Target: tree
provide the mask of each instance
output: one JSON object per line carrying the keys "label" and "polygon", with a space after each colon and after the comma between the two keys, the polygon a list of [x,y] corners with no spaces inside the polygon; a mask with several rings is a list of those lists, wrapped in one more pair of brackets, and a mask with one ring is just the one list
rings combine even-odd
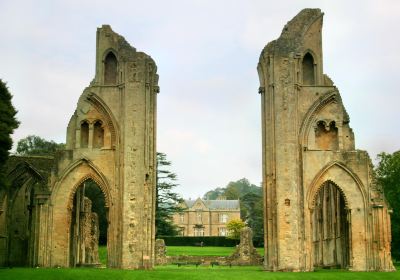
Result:
{"label": "tree", "polygon": [[177,178],[176,174],[167,169],[171,166],[171,162],[167,160],[166,154],[162,153],[157,153],[157,162],[156,195],[156,211],[155,215],[156,231],[156,235],[160,236],[164,235],[171,236],[178,234],[178,230],[174,224],[173,225],[172,218],[174,213],[182,211],[178,204],[182,201],[181,197],[176,193],[171,190],[177,186],[176,182]]}
{"label": "tree", "polygon": [[252,229],[253,233],[253,239],[255,246],[262,246],[264,239],[264,229],[263,206],[263,196],[255,193],[248,193],[241,197],[240,201],[241,207],[241,217],[245,220],[247,225]]}
{"label": "tree", "polygon": [[52,155],[58,150],[63,149],[65,148],[65,144],[61,143],[57,143],[53,141],[48,141],[38,136],[34,135],[30,135],[25,138],[19,140],[17,144],[17,148],[16,150],[19,155]]}
{"label": "tree", "polygon": [[238,219],[232,219],[234,220],[229,221],[226,226],[228,230],[228,238],[238,240],[240,239],[240,233],[241,229],[245,227],[245,223],[242,220]]}
{"label": "tree", "polygon": [[9,151],[12,147],[12,140],[10,136],[13,132],[19,125],[19,123],[16,118],[16,114],[17,112],[13,106],[11,101],[12,97],[5,83],[0,79],[0,188],[5,187],[4,177],[4,166],[7,160],[9,155]]}
{"label": "tree", "polygon": [[400,150],[392,154],[388,154],[383,152],[378,155],[379,163],[375,170],[378,184],[382,187],[385,194],[386,199],[390,206],[394,210],[391,216],[392,234],[392,254],[393,258],[399,260],[400,258]]}
{"label": "tree", "polygon": [[218,187],[210,191],[208,191],[205,195],[204,193],[203,199],[206,200],[215,200],[219,197],[222,196],[225,190],[225,188]]}

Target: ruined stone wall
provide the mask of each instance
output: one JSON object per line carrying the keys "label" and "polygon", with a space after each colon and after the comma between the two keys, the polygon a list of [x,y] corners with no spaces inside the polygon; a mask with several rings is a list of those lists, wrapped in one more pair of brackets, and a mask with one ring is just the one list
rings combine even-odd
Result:
{"label": "ruined stone wall", "polygon": [[139,52],[128,44],[124,38],[111,30],[110,26],[105,25],[97,30],[96,59],[96,75],[90,86],[85,89],[80,97],[75,111],[70,120],[67,130],[67,150],[57,155],[57,163],[50,181],[52,191],[47,216],[41,218],[42,227],[51,228],[46,244],[42,248],[41,254],[52,253],[40,264],[44,266],[70,266],[70,235],[71,215],[73,207],[72,203],[76,190],[86,180],[91,179],[100,187],[104,195],[108,214],[108,266],[122,268],[151,268],[154,262],[154,258],[155,164],[156,95],[158,91],[158,78],[154,61],[146,54]]}
{"label": "ruined stone wall", "polygon": [[[387,261],[390,257],[390,244],[387,240],[387,225],[390,218],[387,213],[387,206],[382,195],[374,187],[370,160],[366,152],[355,150],[354,135],[349,125],[349,117],[344,107],[338,90],[328,76],[323,74],[322,39],[322,21],[323,15],[319,9],[305,9],[285,25],[281,35],[278,39],[269,43],[262,51],[258,68],[262,100],[263,146],[263,185],[265,193],[265,268],[269,270],[308,271],[325,264],[315,263],[315,242],[323,237],[315,237],[315,233],[325,234],[326,230],[318,231],[317,227],[330,227],[329,222],[323,221],[315,223],[312,218],[317,194],[326,182],[332,182],[345,202],[340,211],[348,213],[347,221],[349,225],[347,246],[351,249],[346,262],[333,261],[330,265],[343,265],[352,270],[393,270],[392,263]],[[374,202],[370,195],[382,198],[383,219],[381,224],[382,240],[380,262],[371,262],[377,254],[371,238],[375,233],[371,214],[374,210]],[[330,214],[332,206],[326,202],[323,211]]]}

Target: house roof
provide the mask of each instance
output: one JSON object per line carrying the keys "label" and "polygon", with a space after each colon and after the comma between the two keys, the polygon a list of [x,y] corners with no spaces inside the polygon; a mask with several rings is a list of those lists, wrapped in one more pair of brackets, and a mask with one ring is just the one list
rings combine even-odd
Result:
{"label": "house roof", "polygon": [[[204,204],[205,206],[211,210],[222,209],[240,209],[240,205],[239,200],[201,200]],[[185,204],[186,204],[188,208],[192,208],[196,201],[198,201],[198,199],[196,200],[185,200]]]}

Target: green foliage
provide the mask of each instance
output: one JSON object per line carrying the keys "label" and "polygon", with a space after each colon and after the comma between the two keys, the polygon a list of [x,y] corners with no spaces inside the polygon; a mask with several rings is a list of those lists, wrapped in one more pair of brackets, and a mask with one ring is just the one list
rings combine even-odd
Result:
{"label": "green foliage", "polygon": [[379,163],[375,170],[377,177],[378,184],[383,188],[386,198],[389,204],[393,209],[393,213],[391,217],[392,233],[392,255],[394,259],[400,260],[400,150],[392,154],[382,153],[378,155]]}
{"label": "green foliage", "polygon": [[11,135],[15,129],[20,125],[16,118],[16,114],[17,112],[13,106],[11,101],[12,97],[5,83],[0,79],[0,189],[6,186],[3,180],[5,178],[4,171],[4,166],[7,160],[9,155],[9,151],[12,147],[12,142]]}
{"label": "green foliage", "polygon": [[226,226],[228,230],[228,238],[239,240],[240,238],[240,230],[246,226],[244,222],[243,221],[238,219],[234,219],[234,220],[229,221]]}
{"label": "green foliage", "polygon": [[240,203],[241,205],[241,217],[245,220],[247,225],[252,229],[253,233],[253,241],[255,246],[262,246],[264,241],[264,229],[263,206],[263,196],[258,194],[250,192],[252,193],[248,193],[241,197]]}
{"label": "green foliage", "polygon": [[229,239],[225,237],[221,236],[160,236],[157,238],[164,239],[166,246],[199,246],[200,243],[203,242],[203,246],[227,247],[232,247],[236,245],[237,244],[236,240]]}
{"label": "green foliage", "polygon": [[219,187],[206,193],[203,197],[203,199],[208,199],[212,200],[218,198],[218,196],[223,196],[227,198],[225,199],[234,200],[239,199],[244,195],[248,193],[254,193],[259,195],[263,194],[261,188],[255,185],[250,183],[247,178],[242,178],[242,179],[235,181],[229,182],[227,186],[225,188],[221,188]]}
{"label": "green foliage", "polygon": [[34,135],[30,135],[18,141],[17,146],[17,153],[21,155],[52,155],[58,150],[63,149],[65,148],[65,144],[61,143],[59,144],[53,141],[48,141],[38,136]]}
{"label": "green foliage", "polygon": [[167,169],[171,166],[171,162],[166,159],[166,154],[162,153],[157,153],[157,167],[156,190],[156,211],[155,215],[156,233],[157,236],[164,235],[177,235],[178,231],[177,227],[173,224],[172,219],[174,213],[182,211],[183,210],[177,204],[183,200],[177,193],[173,192],[173,188],[177,186],[176,182],[177,178],[176,174]]}

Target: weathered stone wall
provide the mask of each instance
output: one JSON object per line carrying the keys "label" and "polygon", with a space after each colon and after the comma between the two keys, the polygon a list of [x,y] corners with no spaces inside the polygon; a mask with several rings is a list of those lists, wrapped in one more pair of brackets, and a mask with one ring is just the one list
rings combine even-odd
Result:
{"label": "weathered stone wall", "polygon": [[[30,228],[26,227],[24,233],[18,231],[21,236],[11,237],[10,226],[15,228],[16,222],[9,223],[13,206],[4,204],[4,197],[10,198],[10,194],[0,194],[0,206],[7,208],[0,215],[0,236],[0,265],[12,262],[18,265],[29,265],[51,267],[66,267],[77,264],[71,254],[71,249],[76,245],[71,237],[71,227],[74,196],[80,186],[87,180],[93,180],[100,188],[103,193],[107,210],[108,228],[107,241],[109,267],[136,269],[141,268],[151,268],[154,263],[154,243],[155,179],[156,153],[155,149],[156,111],[156,97],[159,90],[155,63],[152,58],[129,45],[123,37],[112,31],[111,26],[105,25],[97,30],[96,53],[96,74],[94,79],[81,95],[67,128],[66,150],[57,153],[50,167],[45,173],[37,172],[36,168],[41,169],[43,162],[31,165],[29,156],[26,161],[28,177],[22,174],[16,176],[15,183],[18,190],[26,183],[26,191],[33,189],[32,203],[22,202],[14,205],[30,206],[31,213],[21,213],[21,228],[25,223],[30,214],[33,220]],[[16,262],[6,258],[12,250],[15,255]],[[10,239],[23,240],[24,246],[20,241],[10,245]],[[95,262],[97,257],[91,256],[91,262]],[[27,263],[16,263],[18,259]],[[29,235],[29,241],[24,237]]]}
{"label": "weathered stone wall", "polygon": [[[323,74],[322,39],[322,23],[323,15],[319,9],[305,9],[287,23],[278,39],[269,43],[262,51],[258,68],[262,101],[263,169],[263,184],[265,196],[265,266],[266,270],[309,271],[323,264],[315,263],[316,250],[314,242],[324,238],[315,234],[325,234],[326,230],[321,231],[317,228],[334,226],[327,219],[316,221],[312,219],[315,208],[315,199],[319,191],[327,182],[331,182],[330,188],[338,188],[339,192],[331,192],[340,195],[345,201],[340,210],[348,213],[345,223],[349,225],[348,234],[349,238],[344,241],[349,248],[348,260],[343,262],[335,261],[329,265],[346,264],[346,268],[359,271],[372,270],[392,270],[393,266],[390,260],[390,243],[387,238],[389,221],[388,210],[382,194],[374,185],[370,160],[366,152],[355,150],[354,135],[349,125],[349,117],[344,107],[338,90],[328,76]],[[376,203],[372,197],[377,197],[381,203],[383,218],[382,223],[378,223],[371,217]],[[328,203],[324,203],[324,212],[333,211],[334,207]],[[375,248],[376,239],[382,240],[380,249]],[[324,250],[333,250],[334,246],[328,247]],[[347,257],[338,254],[338,258]]]}

